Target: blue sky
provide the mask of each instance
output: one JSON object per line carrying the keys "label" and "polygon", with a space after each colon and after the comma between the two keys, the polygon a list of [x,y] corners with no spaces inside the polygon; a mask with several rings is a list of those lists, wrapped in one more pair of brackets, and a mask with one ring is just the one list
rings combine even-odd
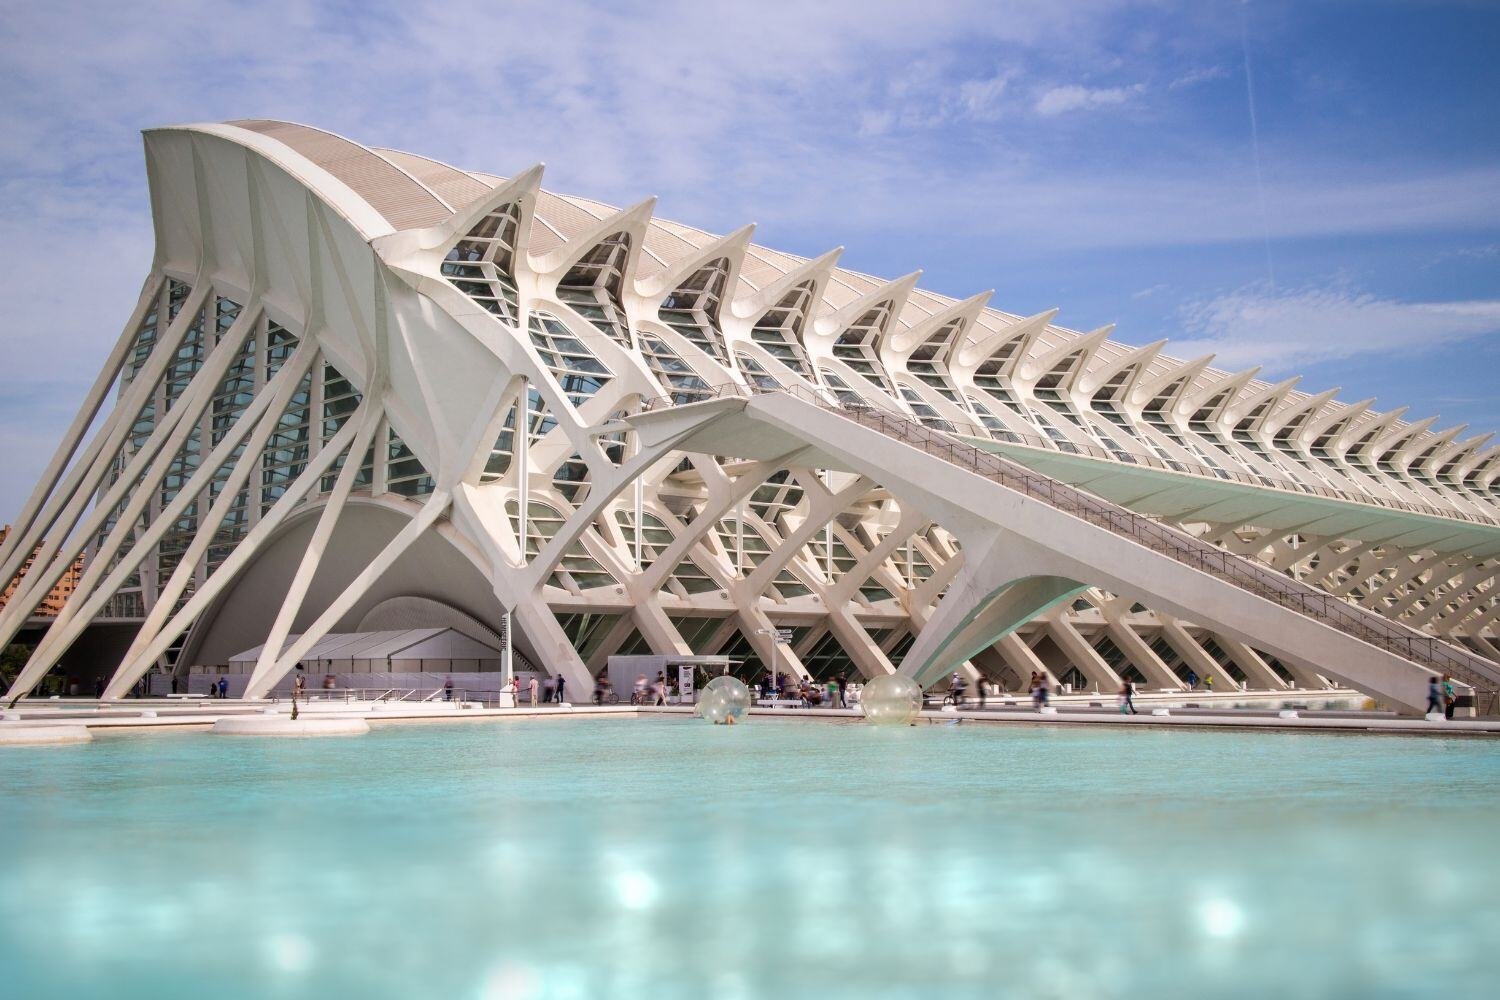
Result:
{"label": "blue sky", "polygon": [[996,306],[1023,314],[1060,306],[1059,322],[1080,330],[1117,322],[1116,339],[1138,345],[1167,336],[1179,357],[1216,352],[1223,368],[1264,364],[1268,375],[1304,374],[1308,390],[1343,386],[1342,397],[1500,431],[1500,95],[1500,3],[1432,0],[1280,3],[1231,0],[787,3],[267,3],[6,4],[0,23],[0,349],[0,522],[14,515],[130,309],[150,259],[150,232],[139,131],[157,124],[279,117],[502,174],[545,160],[548,187],[625,205],[655,193],[661,215],[722,232],[755,220],[759,242],[810,256],[842,243],[845,265],[886,277],[925,268],[924,285],[955,297],[994,287]]}

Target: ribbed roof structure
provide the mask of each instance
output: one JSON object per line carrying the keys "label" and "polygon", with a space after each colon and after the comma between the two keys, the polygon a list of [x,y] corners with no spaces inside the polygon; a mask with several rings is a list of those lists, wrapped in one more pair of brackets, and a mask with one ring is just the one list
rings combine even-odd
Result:
{"label": "ribbed roof structure", "polygon": [[[384,600],[499,624],[532,661],[585,687],[613,653],[726,654],[754,674],[770,667],[820,677],[902,670],[928,683],[954,669],[1020,689],[1030,674],[1107,692],[1126,678],[1170,690],[1202,677],[1266,692],[1351,686],[1391,705],[1419,708],[1428,672],[1450,672],[1480,699],[1499,685],[1500,449],[1457,428],[1239,372],[1114,340],[1111,327],[1084,332],[991,306],[989,292],[957,300],[922,289],[919,271],[888,279],[837,267],[838,249],[810,259],[753,244],[751,226],[721,236],[656,217],[654,198],[623,209],[542,188],[540,167],[480,173],[284,121],[248,120],[151,130],[145,138],[158,246],[141,298],[55,459],[0,551],[0,577],[36,554],[0,624],[9,637],[78,554],[87,557],[77,590],[11,690],[29,692],[98,616],[140,619],[143,627],[112,669],[108,692],[118,697],[146,670],[222,664],[252,648],[248,692],[261,693]],[[88,427],[112,399],[102,430]]]}

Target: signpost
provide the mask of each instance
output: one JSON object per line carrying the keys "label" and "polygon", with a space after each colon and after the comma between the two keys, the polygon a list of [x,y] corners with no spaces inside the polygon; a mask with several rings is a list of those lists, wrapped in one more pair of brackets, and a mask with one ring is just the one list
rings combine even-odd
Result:
{"label": "signpost", "polygon": [[758,629],[756,634],[764,634],[770,636],[773,640],[772,655],[769,670],[769,684],[767,685],[766,696],[770,696],[770,686],[775,684],[777,676],[777,653],[776,646],[780,644],[790,645],[793,638],[793,630],[786,628],[777,627],[770,629]]}

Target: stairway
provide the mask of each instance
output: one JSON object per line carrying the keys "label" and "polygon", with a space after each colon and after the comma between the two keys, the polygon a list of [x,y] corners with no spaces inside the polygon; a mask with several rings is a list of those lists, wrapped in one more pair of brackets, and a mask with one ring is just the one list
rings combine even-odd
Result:
{"label": "stairway", "polygon": [[810,402],[903,443],[1101,527],[1258,596],[1305,615],[1355,638],[1438,672],[1448,674],[1486,696],[1480,700],[1487,705],[1500,696],[1500,665],[1374,612],[1335,597],[1245,557],[1232,554],[1188,534],[1036,472],[1006,458],[980,449],[904,416],[872,407],[838,407],[811,395],[797,394]]}
{"label": "stairway", "polygon": [[[716,387],[711,394],[721,398],[786,395],[834,414],[1123,537],[1149,549],[1328,626],[1352,638],[1439,673],[1446,673],[1475,690],[1480,709],[1500,705],[1500,665],[1462,648],[1324,592],[1245,557],[1232,554],[1181,531],[1049,477],[1002,456],[978,448],[945,431],[933,429],[910,417],[877,407],[838,405],[802,387],[769,389],[735,384]],[[678,404],[670,398],[646,401],[644,410],[670,409]]]}

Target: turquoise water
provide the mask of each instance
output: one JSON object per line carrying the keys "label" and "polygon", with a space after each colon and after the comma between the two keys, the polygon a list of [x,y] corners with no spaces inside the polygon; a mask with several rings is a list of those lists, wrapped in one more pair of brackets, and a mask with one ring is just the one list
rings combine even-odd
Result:
{"label": "turquoise water", "polygon": [[378,727],[368,738],[296,741],[226,739],[201,733],[102,738],[88,746],[0,751],[0,993],[13,997],[828,997],[1495,996],[1494,942],[1500,941],[1500,742],[1286,734],[952,726],[899,729],[761,720],[726,728],[683,719],[615,718]]}

